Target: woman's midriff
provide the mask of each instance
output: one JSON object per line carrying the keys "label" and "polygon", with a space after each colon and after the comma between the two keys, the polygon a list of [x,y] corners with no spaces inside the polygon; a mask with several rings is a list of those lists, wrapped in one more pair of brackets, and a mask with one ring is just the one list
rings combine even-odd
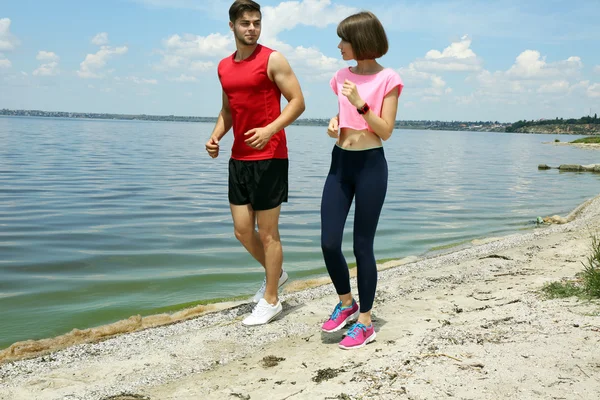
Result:
{"label": "woman's midriff", "polygon": [[353,150],[362,150],[374,148],[382,146],[382,141],[376,134],[367,130],[356,130],[348,128],[342,128],[340,134],[337,144],[344,149]]}

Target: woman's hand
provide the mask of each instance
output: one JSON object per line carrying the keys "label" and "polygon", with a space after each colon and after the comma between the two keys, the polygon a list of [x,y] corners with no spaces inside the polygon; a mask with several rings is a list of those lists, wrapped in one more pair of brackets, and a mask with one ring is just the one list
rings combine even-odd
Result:
{"label": "woman's hand", "polygon": [[330,137],[337,139],[339,136],[339,123],[338,116],[334,116],[336,117],[331,118],[328,127],[327,132]]}
{"label": "woman's hand", "polygon": [[365,105],[365,101],[361,99],[356,86],[354,83],[346,79],[344,82],[342,89],[342,94],[347,97],[349,101],[355,108],[360,108]]}

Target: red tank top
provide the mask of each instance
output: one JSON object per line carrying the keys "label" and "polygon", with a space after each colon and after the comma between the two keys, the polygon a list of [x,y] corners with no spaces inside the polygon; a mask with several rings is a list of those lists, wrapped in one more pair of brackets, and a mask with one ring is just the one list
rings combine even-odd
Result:
{"label": "red tank top", "polygon": [[235,53],[219,62],[218,74],[223,90],[229,101],[232,116],[234,139],[231,157],[238,160],[260,160],[276,158],[283,159],[288,158],[286,137],[283,129],[272,136],[270,140],[262,150],[254,149],[246,144],[244,134],[251,129],[264,127],[276,119],[281,113],[281,92],[275,83],[269,79],[267,71],[269,57],[273,50],[258,44],[252,55],[246,59],[238,62],[235,61]]}

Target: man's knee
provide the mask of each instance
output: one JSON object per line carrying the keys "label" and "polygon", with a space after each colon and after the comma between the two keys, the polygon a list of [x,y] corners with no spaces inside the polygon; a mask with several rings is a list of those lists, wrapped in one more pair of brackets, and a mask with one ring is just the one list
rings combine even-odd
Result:
{"label": "man's knee", "polygon": [[280,238],[279,234],[278,229],[264,229],[259,228],[259,233],[260,239],[262,243],[265,247],[270,245],[274,243],[278,243],[280,242]]}
{"label": "man's knee", "polygon": [[271,245],[271,244],[280,242],[279,229],[279,217],[280,207],[276,207],[278,208],[267,210],[257,212],[258,231],[261,241],[265,247]]}
{"label": "man's knee", "polygon": [[254,229],[251,227],[234,227],[234,232],[236,239],[242,243],[246,243],[252,240],[254,232]]}

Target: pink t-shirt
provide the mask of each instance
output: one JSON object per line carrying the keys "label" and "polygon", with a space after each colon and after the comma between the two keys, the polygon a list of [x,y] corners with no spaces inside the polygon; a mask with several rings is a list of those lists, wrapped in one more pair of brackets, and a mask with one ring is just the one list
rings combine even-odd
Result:
{"label": "pink t-shirt", "polygon": [[341,92],[346,79],[356,84],[358,92],[361,98],[366,101],[370,108],[377,116],[381,116],[381,111],[384,97],[398,86],[398,97],[404,85],[400,77],[394,70],[387,68],[375,74],[369,75],[361,75],[351,72],[349,68],[343,68],[336,72],[330,82],[330,84],[334,92],[338,97],[339,113],[339,128],[350,128],[356,130],[367,130],[372,131],[363,117],[357,110]]}

